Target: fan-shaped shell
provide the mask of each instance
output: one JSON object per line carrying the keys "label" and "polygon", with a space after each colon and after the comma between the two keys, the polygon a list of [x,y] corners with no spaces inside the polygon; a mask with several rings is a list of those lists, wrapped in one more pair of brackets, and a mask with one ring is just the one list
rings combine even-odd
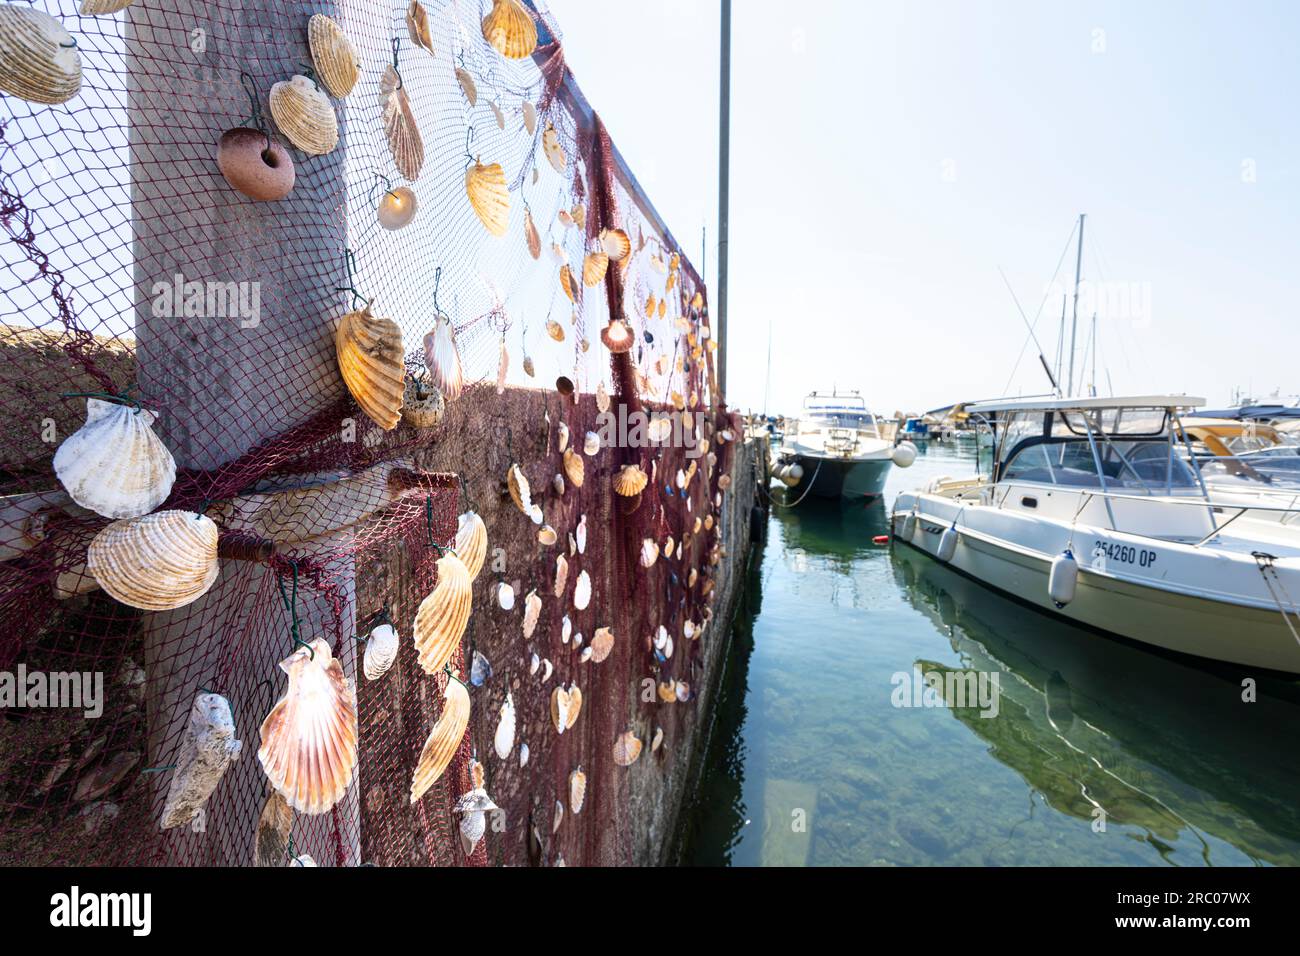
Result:
{"label": "fan-shaped shell", "polygon": [[460,643],[472,609],[472,579],[464,563],[455,554],[447,553],[437,561],[437,586],[421,603],[414,622],[414,643],[420,664],[427,673],[435,674],[446,665]]}
{"label": "fan-shaped shell", "polygon": [[169,510],[113,522],[97,533],[90,543],[87,554],[87,568],[101,588],[116,600],[135,608],[153,611],[169,610],[189,604],[205,593],[215,581],[219,570],[217,551],[218,527],[211,519],[192,512]]}
{"label": "fan-shaped shell", "polygon": [[562,145],[560,144],[558,134],[553,124],[548,123],[542,138],[543,151],[551,165],[559,174],[564,174],[567,162],[567,158]]}
{"label": "fan-shaped shell", "polygon": [[441,422],[445,413],[445,401],[440,390],[423,376],[412,376],[407,378],[404,390],[401,414],[408,424],[416,428],[426,428],[435,426]]}
{"label": "fan-shaped shell", "polygon": [[399,75],[392,65],[388,63],[382,72],[379,86],[382,125],[396,168],[407,180],[414,181],[419,177],[424,158],[424,148],[421,134],[406,90]]}
{"label": "fan-shaped shell", "polygon": [[534,506],[531,500],[531,489],[528,481],[518,464],[512,464],[507,474],[507,486],[512,499],[521,512],[531,517],[532,511]]}
{"label": "fan-shaped shell", "polygon": [[564,555],[559,555],[556,559],[556,572],[553,593],[556,598],[560,598],[563,594],[567,584],[568,568],[568,562]]}
{"label": "fan-shaped shell", "polygon": [[363,673],[368,680],[375,680],[381,677],[389,670],[396,658],[399,649],[400,639],[398,634],[391,624],[381,624],[373,629],[365,643],[363,658]]}
{"label": "fan-shaped shell", "polygon": [[140,517],[158,507],[170,494],[176,474],[174,457],[150,427],[157,418],[153,412],[91,397],[87,402],[87,418],[85,424],[62,443],[54,455],[53,467],[62,484],[76,503],[108,518]]}
{"label": "fan-shaped shell", "polygon": [[623,229],[602,229],[599,237],[601,246],[610,261],[617,262],[624,260],[631,253],[631,243],[627,233]]}
{"label": "fan-shaped shell", "polygon": [[513,748],[516,725],[516,715],[512,695],[509,691],[501,709],[494,737],[494,747],[498,757],[504,760],[509,756]]}
{"label": "fan-shaped shell", "polygon": [[43,11],[13,3],[0,4],[0,90],[30,102],[51,105],[65,102],[77,94],[81,86],[82,72],[80,57],[73,38],[60,21]]}
{"label": "fan-shaped shell", "polygon": [[589,287],[599,284],[604,278],[608,268],[609,256],[602,251],[589,253],[584,257],[583,272],[583,282]]}
{"label": "fan-shaped shell", "polygon": [[82,16],[97,15],[105,15],[119,12],[129,7],[134,0],[82,0],[79,11]]}
{"label": "fan-shaped shell", "polygon": [[569,779],[569,807],[572,814],[579,814],[584,804],[587,786],[587,778],[580,766],[571,773]]}
{"label": "fan-shaped shell", "polygon": [[349,312],[341,318],[335,337],[336,353],[341,374],[350,392],[363,412],[385,430],[394,429],[400,420],[406,385],[401,328],[392,319],[373,317],[368,306],[363,310]]}
{"label": "fan-shaped shell", "polygon": [[592,590],[591,581],[588,573],[585,569],[580,572],[575,584],[574,597],[574,607],[578,610],[585,610],[590,601]]}
{"label": "fan-shaped shell", "polygon": [[410,40],[413,44],[426,50],[432,55],[434,52],[428,15],[421,3],[416,0],[412,0],[408,7],[406,15],[406,23]]}
{"label": "fan-shaped shell", "polygon": [[602,627],[597,629],[591,641],[592,658],[595,663],[602,663],[612,651],[615,641],[615,637],[611,629],[607,627]]}
{"label": "fan-shaped shell", "polygon": [[272,86],[269,96],[269,107],[277,125],[293,145],[309,155],[322,155],[331,152],[338,143],[338,123],[334,109],[327,96],[307,77],[295,74],[290,80],[277,82]]}
{"label": "fan-shaped shell", "polygon": [[531,214],[531,210],[525,205],[524,226],[526,244],[531,257],[535,260],[539,260],[541,249],[541,239]]}
{"label": "fan-shaped shell", "polygon": [[466,191],[473,210],[489,233],[497,237],[505,235],[509,221],[509,192],[503,168],[499,163],[484,165],[477,160],[465,173]]}
{"label": "fan-shaped shell", "polygon": [[585,478],[585,467],[582,457],[572,449],[566,449],[563,454],[563,464],[564,472],[569,481],[576,487],[582,488]]}
{"label": "fan-shaped shell", "polygon": [[459,748],[467,727],[471,710],[471,701],[467,690],[461,682],[453,678],[448,680],[444,695],[443,708],[424,745],[412,780],[410,802],[416,803],[441,776]]}
{"label": "fan-shaped shell", "polygon": [[464,383],[464,374],[454,329],[448,316],[441,314],[436,316],[433,330],[426,334],[423,340],[426,364],[434,381],[447,400],[454,401],[460,396]]}
{"label": "fan-shaped shell", "polygon": [[643,539],[641,546],[639,559],[640,563],[643,568],[650,568],[657,561],[659,554],[659,545],[652,539],[647,537]]}
{"label": "fan-shaped shell", "polygon": [[636,762],[642,751],[642,742],[632,731],[627,731],[616,738],[613,748],[613,758],[616,765],[626,767]]}
{"label": "fan-shaped shell", "polygon": [[472,76],[467,70],[458,66],[455,70],[455,76],[462,89],[468,103],[471,108],[475,107],[477,100],[477,88]]}
{"label": "fan-shaped shell", "polygon": [[630,464],[620,469],[614,476],[613,483],[615,492],[622,496],[631,497],[640,493],[645,487],[648,481],[648,477],[638,465]]}
{"label": "fan-shaped shell", "polygon": [[482,22],[482,32],[485,39],[503,56],[510,59],[522,59],[531,55],[537,46],[538,38],[536,25],[527,9],[517,0],[493,0],[492,9]]}
{"label": "fan-shaped shell", "polygon": [[351,92],[359,76],[359,58],[354,44],[334,20],[322,14],[315,14],[308,21],[308,42],[316,72],[330,94],[338,98],[344,98]]}
{"label": "fan-shaped shell", "polygon": [[261,722],[259,760],[273,788],[282,795],[293,809],[312,815],[328,812],[346,792],[357,763],[358,743],[355,689],[345,676],[340,662],[333,658],[328,642],[318,638],[307,647],[300,647],[279,665],[289,676],[288,690]]}
{"label": "fan-shaped shell", "polygon": [[454,547],[457,555],[465,566],[472,580],[477,577],[483,565],[487,550],[488,538],[486,526],[482,518],[475,512],[471,510],[460,515],[458,519],[458,528]]}
{"label": "fan-shaped shell", "polygon": [[524,613],[522,623],[522,632],[525,640],[530,639],[535,631],[540,615],[542,607],[542,599],[537,595],[536,590],[531,590],[526,597],[524,604]]}

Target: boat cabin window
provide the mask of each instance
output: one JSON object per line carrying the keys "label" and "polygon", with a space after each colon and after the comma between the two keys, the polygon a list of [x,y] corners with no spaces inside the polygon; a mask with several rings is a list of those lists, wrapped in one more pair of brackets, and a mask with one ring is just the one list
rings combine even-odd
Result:
{"label": "boat cabin window", "polygon": [[[1198,487],[1197,479],[1190,467],[1176,454],[1171,458],[1167,442],[1163,440],[1149,441],[1098,441],[1098,452],[1107,489],[1129,493],[1160,492],[1171,487],[1181,489]],[[1001,471],[1001,480],[1028,481],[1072,487],[1101,488],[1092,448],[1086,439],[1032,440],[1015,450]]]}

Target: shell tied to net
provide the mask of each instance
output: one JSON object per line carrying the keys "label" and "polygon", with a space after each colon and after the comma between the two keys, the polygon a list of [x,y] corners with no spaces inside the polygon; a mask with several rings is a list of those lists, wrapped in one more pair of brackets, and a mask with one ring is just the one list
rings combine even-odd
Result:
{"label": "shell tied to net", "polygon": [[351,92],[359,77],[359,58],[355,46],[339,25],[331,18],[322,14],[315,14],[309,19],[308,26],[309,49],[317,72],[329,93],[338,98],[344,98]]}
{"label": "shell tied to net", "polygon": [[416,768],[413,775],[409,800],[413,804],[422,798],[433,784],[442,776],[463,740],[471,712],[471,702],[467,689],[459,680],[452,678],[447,681],[442,711],[425,742]]}
{"label": "shell tied to net", "polygon": [[421,134],[405,88],[398,74],[391,64],[385,66],[380,82],[381,117],[385,133],[396,168],[407,179],[411,181],[418,179],[424,159],[424,148]]}
{"label": "shell tied to net", "polygon": [[458,646],[466,628],[472,608],[472,578],[462,560],[454,554],[448,553],[437,561],[437,585],[419,606],[414,625],[414,641],[420,665],[428,674],[435,674],[446,665]]}
{"label": "shell tied to net", "polygon": [[138,517],[156,509],[170,494],[176,475],[175,459],[151,428],[156,418],[154,412],[96,398],[88,398],[86,423],[62,443],[54,455],[53,464],[56,475],[76,503],[108,518]]}
{"label": "shell tied to net", "polygon": [[374,317],[368,305],[365,309],[347,313],[341,319],[335,337],[337,359],[341,374],[350,392],[364,413],[385,430],[391,430],[399,424],[406,387],[401,328],[392,319]]}
{"label": "shell tied to net", "polygon": [[77,94],[82,82],[81,60],[73,38],[59,20],[40,10],[16,3],[0,3],[0,90],[33,103],[53,105],[65,102]]}
{"label": "shell tied to net", "polygon": [[104,591],[120,602],[143,610],[158,611],[174,609],[190,603],[206,593],[220,573],[217,549],[219,532],[216,524],[206,516],[172,510],[116,521],[103,528],[91,541],[87,554],[87,568]]}
{"label": "shell tied to net", "polygon": [[522,59],[532,55],[537,46],[538,36],[536,25],[530,13],[520,0],[493,0],[492,9],[482,21],[482,34],[492,47],[507,59]]}
{"label": "shell tied to net", "polygon": [[454,548],[468,572],[471,580],[477,577],[483,565],[488,545],[488,536],[486,526],[482,518],[472,510],[461,514],[458,519],[458,528]]}
{"label": "shell tied to net", "polygon": [[291,79],[274,83],[269,94],[270,109],[277,125],[293,145],[309,155],[322,155],[331,152],[338,143],[338,124],[334,108],[325,94],[307,77],[295,74]]}
{"label": "shell tied to net", "polygon": [[160,823],[162,829],[170,829],[188,824],[206,803],[229,766],[241,753],[242,743],[235,738],[235,726],[229,702],[225,697],[214,693],[201,693],[194,699],[188,724],[175,760],[176,768],[172,775]]}

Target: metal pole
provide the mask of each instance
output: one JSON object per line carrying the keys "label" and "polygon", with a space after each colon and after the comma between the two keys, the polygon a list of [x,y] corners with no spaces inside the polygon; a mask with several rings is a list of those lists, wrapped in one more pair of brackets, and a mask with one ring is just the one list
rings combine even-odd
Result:
{"label": "metal pole", "polygon": [[1074,291],[1072,312],[1069,363],[1068,386],[1067,395],[1074,395],[1074,365],[1076,341],[1078,296],[1081,272],[1082,247],[1084,236],[1084,228],[1085,214],[1079,214],[1079,235],[1076,265],[1076,277]]}
{"label": "metal pole", "polygon": [[721,0],[719,155],[719,239],[717,312],[716,333],[718,337],[718,380],[720,393],[725,399],[727,386],[727,354],[728,348],[727,317],[729,178],[730,79],[731,69],[731,0]]}

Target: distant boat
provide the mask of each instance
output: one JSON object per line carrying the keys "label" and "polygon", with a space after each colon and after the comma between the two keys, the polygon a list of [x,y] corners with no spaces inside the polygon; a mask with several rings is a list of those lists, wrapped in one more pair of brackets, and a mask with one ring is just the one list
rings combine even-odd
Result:
{"label": "distant boat", "polygon": [[916,448],[907,441],[895,446],[896,423],[882,420],[870,412],[859,393],[842,394],[834,391],[828,395],[814,392],[805,399],[801,416],[793,423],[787,422],[785,441],[779,452],[775,475],[793,490],[792,494],[799,500],[808,494],[823,498],[872,499],[881,496],[891,464],[908,467],[915,460]]}

